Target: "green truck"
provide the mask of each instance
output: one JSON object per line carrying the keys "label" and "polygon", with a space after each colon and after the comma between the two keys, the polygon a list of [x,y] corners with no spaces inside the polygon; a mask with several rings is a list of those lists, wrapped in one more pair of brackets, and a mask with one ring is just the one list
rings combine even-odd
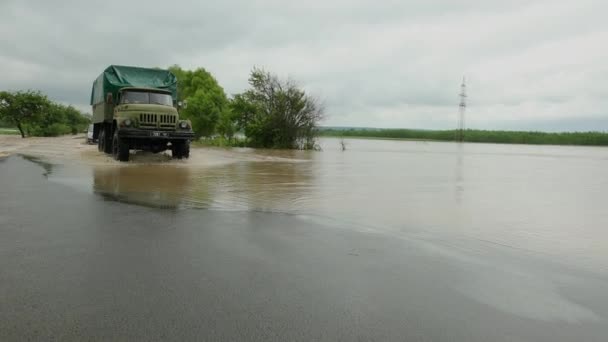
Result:
{"label": "green truck", "polygon": [[91,102],[93,113],[93,139],[98,140],[98,150],[113,155],[115,159],[122,161],[129,161],[129,151],[133,149],[150,151],[156,153],[170,149],[173,157],[180,159],[189,157],[190,141],[194,136],[190,120],[180,120],[177,109],[182,105],[177,103],[177,78],[168,70],[135,67],[112,65],[105,69],[103,73],[94,81],[91,96]]}

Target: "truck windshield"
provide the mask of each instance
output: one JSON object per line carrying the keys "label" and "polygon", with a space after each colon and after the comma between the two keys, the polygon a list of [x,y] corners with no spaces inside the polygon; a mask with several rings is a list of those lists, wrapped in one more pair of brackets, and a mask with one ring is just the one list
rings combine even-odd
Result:
{"label": "truck windshield", "polygon": [[121,104],[157,104],[169,106],[172,106],[172,97],[167,94],[146,92],[136,91],[127,91],[122,93]]}
{"label": "truck windshield", "polygon": [[172,103],[172,98],[171,96],[167,94],[153,93],[149,93],[150,97],[150,103],[153,104],[157,104],[169,106],[172,106],[173,102]]}

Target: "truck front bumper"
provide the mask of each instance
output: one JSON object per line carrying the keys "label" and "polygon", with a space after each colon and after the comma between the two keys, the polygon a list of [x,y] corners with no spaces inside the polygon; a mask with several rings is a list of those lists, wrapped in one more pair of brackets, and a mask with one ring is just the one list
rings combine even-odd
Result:
{"label": "truck front bumper", "polygon": [[136,129],[132,128],[126,129],[124,128],[117,131],[120,138],[135,139],[144,139],[167,140],[189,140],[194,138],[194,133],[191,131],[173,131],[151,130]]}

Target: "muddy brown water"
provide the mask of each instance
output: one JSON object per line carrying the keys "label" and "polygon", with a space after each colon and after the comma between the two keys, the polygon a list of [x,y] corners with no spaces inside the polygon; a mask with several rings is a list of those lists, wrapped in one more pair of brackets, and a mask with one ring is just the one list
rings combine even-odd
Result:
{"label": "muddy brown water", "polygon": [[40,158],[34,149],[0,160],[0,339],[117,339],[330,340],[501,341],[606,341],[608,317],[608,201],[608,152],[607,148],[440,143],[349,139],[343,152],[337,139],[323,139],[321,152],[251,150],[196,149],[190,161],[172,161],[162,156],[134,155],[133,162],[119,165],[89,148],[80,148],[82,159]]}

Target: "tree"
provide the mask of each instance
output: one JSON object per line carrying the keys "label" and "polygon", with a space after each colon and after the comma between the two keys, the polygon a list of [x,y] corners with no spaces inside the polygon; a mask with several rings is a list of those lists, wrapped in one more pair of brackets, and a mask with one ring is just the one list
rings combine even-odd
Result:
{"label": "tree", "polygon": [[56,103],[51,103],[47,109],[33,122],[25,126],[28,133],[29,134],[37,136],[57,136],[71,133],[75,134],[85,129],[90,122],[88,118],[83,115],[80,111],[71,106],[67,106]]}
{"label": "tree", "polygon": [[228,108],[223,111],[220,116],[216,129],[217,133],[230,141],[232,139],[237,130],[237,126],[234,117],[233,112]]}
{"label": "tree", "polygon": [[274,75],[261,69],[253,68],[249,80],[251,88],[242,94],[236,95],[231,104],[231,108],[238,126],[244,129],[245,134],[254,146],[263,147],[311,149],[315,148],[315,139],[317,126],[323,115],[323,108],[314,97],[308,95],[291,80],[281,81]]}
{"label": "tree", "polygon": [[183,109],[182,113],[185,118],[191,120],[194,132],[197,137],[212,135],[215,131],[216,126],[223,108],[223,98],[217,94],[201,89],[191,96],[187,98],[187,108]]}
{"label": "tree", "polygon": [[86,116],[81,112],[72,106],[70,105],[68,106],[63,106],[65,115],[65,122],[70,128],[70,132],[73,134],[80,132],[86,129],[86,128],[91,122],[90,118]]}
{"label": "tree", "polygon": [[51,105],[51,103],[46,96],[37,91],[26,91],[8,92],[4,91],[0,92],[0,116],[3,120],[13,124],[18,128],[23,139],[25,135],[24,127],[28,125],[34,125],[37,120],[47,111]]}
{"label": "tree", "polygon": [[175,64],[168,69],[178,78],[178,101],[187,101],[187,106],[181,112],[185,118],[190,119],[193,125],[193,129],[197,137],[208,136],[214,133],[223,112],[228,111],[228,99],[223,89],[209,72],[202,68],[195,69],[194,71],[184,70]]}

